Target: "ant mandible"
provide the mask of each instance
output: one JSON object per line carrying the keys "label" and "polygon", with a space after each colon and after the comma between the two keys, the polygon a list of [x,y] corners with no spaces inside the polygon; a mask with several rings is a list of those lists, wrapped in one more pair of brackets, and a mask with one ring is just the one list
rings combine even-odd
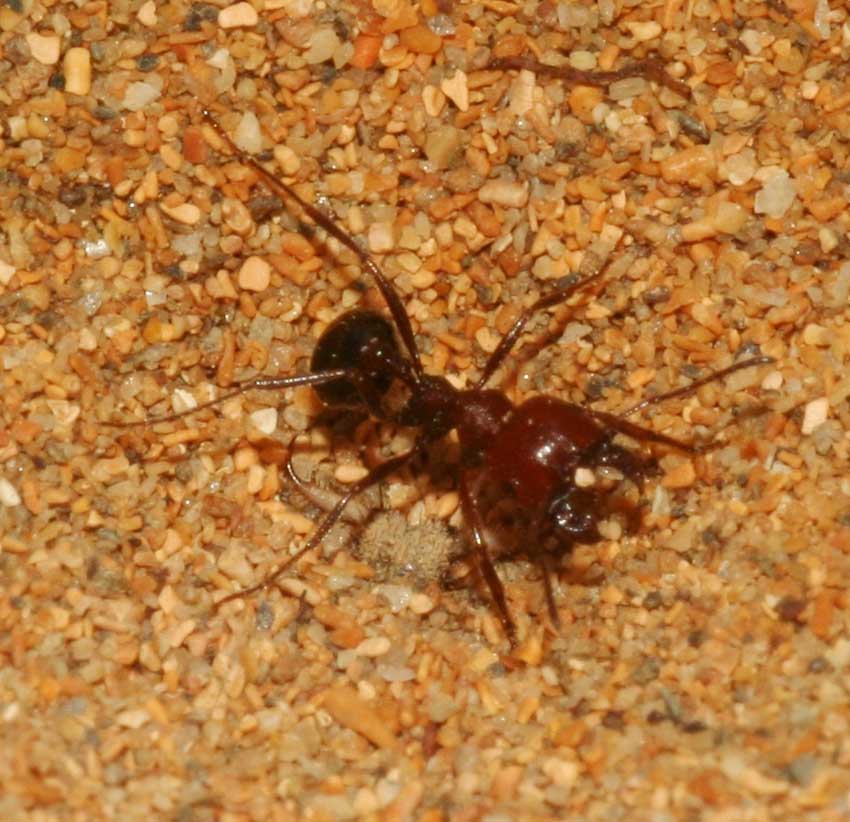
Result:
{"label": "ant mandible", "polygon": [[[484,580],[509,638],[515,641],[515,627],[485,532],[480,491],[483,485],[508,489],[530,524],[525,550],[541,568],[549,617],[556,627],[559,621],[550,579],[552,555],[564,555],[576,544],[601,541],[599,524],[616,510],[611,491],[585,480],[597,469],[614,469],[639,488],[656,463],[650,456],[614,442],[616,434],[692,454],[704,453],[712,447],[690,444],[630,422],[625,417],[666,400],[690,395],[700,387],[743,369],[774,362],[769,356],[757,356],[714,372],[686,386],[646,399],[619,415],[584,407],[544,394],[514,405],[503,391],[485,387],[505,360],[536,313],[560,304],[601,277],[605,267],[579,281],[555,287],[523,311],[497,345],[472,389],[456,389],[445,377],[425,374],[409,317],[399,295],[375,262],[336,221],[308,202],[290,186],[240,150],[207,109],[202,114],[230,151],[272,190],[297,204],[310,219],[355,254],[373,279],[389,310],[390,317],[365,308],[347,311],[330,324],[318,339],[307,375],[252,380],[211,401],[185,411],[141,423],[170,421],[254,389],[281,389],[310,385],[328,407],[360,409],[376,419],[419,431],[408,452],[389,458],[352,484],[317,525],[307,542],[255,585],[233,592],[217,601],[216,608],[269,586],[297,561],[320,544],[354,498],[422,456],[429,446],[456,430],[460,450],[456,471],[461,511],[472,542],[471,558],[480,578]],[[408,394],[400,409],[388,408],[391,389],[400,383]]]}

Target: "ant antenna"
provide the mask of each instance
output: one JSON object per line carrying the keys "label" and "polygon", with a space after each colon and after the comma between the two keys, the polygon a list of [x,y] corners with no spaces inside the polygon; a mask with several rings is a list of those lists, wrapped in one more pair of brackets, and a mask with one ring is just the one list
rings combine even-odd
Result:
{"label": "ant antenna", "polygon": [[421,378],[424,374],[410,321],[399,296],[381,271],[377,264],[335,220],[302,198],[293,187],[276,177],[253,158],[240,149],[213,116],[209,109],[203,107],[202,114],[214,130],[241,162],[250,167],[260,176],[267,186],[284,197],[294,201],[315,223],[356,254],[362,265],[369,271],[387,304],[411,359],[416,378]]}
{"label": "ant antenna", "polygon": [[147,419],[122,422],[104,421],[105,426],[115,428],[128,428],[168,422],[179,419],[210,407],[217,406],[226,401],[253,389],[276,390],[310,385],[314,386],[332,382],[341,379],[351,378],[351,372],[346,369],[335,369],[326,371],[297,376],[276,378],[261,378],[242,383],[232,390],[218,397],[182,411],[162,416]]}
{"label": "ant antenna", "polygon": [[596,273],[562,287],[557,287],[548,293],[541,296],[519,316],[512,326],[499,342],[496,348],[490,356],[475,387],[477,391],[482,389],[490,378],[510,353],[531,318],[540,310],[554,306],[566,300],[573,294],[599,279],[606,272],[607,264]]}
{"label": "ant antenna", "polygon": [[686,453],[695,454],[707,453],[720,446],[720,442],[711,442],[700,444],[688,443],[659,432],[631,423],[626,417],[658,403],[671,399],[691,395],[704,385],[720,380],[740,370],[756,366],[774,363],[774,357],[762,355],[745,360],[721,370],[712,372],[686,386],[645,399],[620,414],[615,414],[595,409],[590,411],[593,417],[618,432],[642,442],[650,442],[667,446]]}
{"label": "ant antenna", "polygon": [[496,58],[490,61],[487,67],[494,70],[527,70],[556,78],[567,86],[584,85],[605,87],[614,82],[632,77],[644,77],[668,88],[678,94],[688,99],[692,97],[692,90],[687,84],[672,77],[666,70],[663,63],[656,57],[649,57],[612,71],[582,71],[567,65],[557,66],[543,63],[532,57],[525,55],[514,57]]}
{"label": "ant antenna", "polygon": [[644,399],[622,413],[621,416],[625,417],[639,412],[650,406],[675,398],[690,396],[703,386],[722,379],[740,370],[757,366],[775,363],[775,358],[765,355],[761,355],[742,361],[720,370],[712,372],[705,376],[700,378],[686,386]]}

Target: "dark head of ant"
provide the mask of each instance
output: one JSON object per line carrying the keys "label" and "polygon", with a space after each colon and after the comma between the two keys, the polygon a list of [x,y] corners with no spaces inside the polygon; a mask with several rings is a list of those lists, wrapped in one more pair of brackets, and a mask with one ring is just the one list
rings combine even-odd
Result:
{"label": "dark head of ant", "polygon": [[349,375],[316,387],[316,392],[325,405],[335,408],[359,408],[364,407],[376,417],[383,416],[382,402],[389,391],[397,374],[406,371],[396,337],[395,329],[388,318],[376,312],[363,309],[355,309],[345,313],[332,322],[321,335],[311,358],[310,370],[315,373],[336,369],[345,370]]}
{"label": "dark head of ant", "polygon": [[[356,308],[343,314],[331,323],[319,338],[311,360],[310,371],[317,375],[334,370],[343,370],[347,375],[315,387],[316,392],[325,405],[332,408],[362,409],[378,420],[394,422],[402,426],[427,428],[430,439],[436,439],[455,427],[457,391],[443,378],[417,373],[398,345],[395,328],[388,318],[374,311]],[[396,384],[402,389],[400,398],[392,403],[391,392]]]}

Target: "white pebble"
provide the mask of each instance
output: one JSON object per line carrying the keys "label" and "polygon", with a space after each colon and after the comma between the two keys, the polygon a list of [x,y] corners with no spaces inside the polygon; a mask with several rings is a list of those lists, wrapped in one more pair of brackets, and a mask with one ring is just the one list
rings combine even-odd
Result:
{"label": "white pebble", "polygon": [[21,498],[14,486],[6,478],[0,478],[0,503],[5,507],[14,507],[20,505]]}
{"label": "white pebble", "polygon": [[739,38],[740,42],[744,45],[752,56],[756,56],[760,54],[762,50],[762,34],[754,29],[745,29],[741,34]]}
{"label": "white pebble", "polygon": [[47,404],[51,411],[58,426],[63,427],[68,427],[72,425],[80,415],[81,411],[79,406],[62,399],[48,399]]}
{"label": "white pebble", "polygon": [[158,99],[161,93],[160,89],[150,83],[144,82],[133,82],[127,86],[122,104],[127,109],[131,111],[141,111]]}
{"label": "white pebble", "polygon": [[[613,134],[617,133],[623,124],[618,113],[613,110],[606,115],[604,122],[606,128]],[[612,94],[612,99],[616,99],[613,96]]]}
{"label": "white pebble", "polygon": [[197,407],[198,403],[192,393],[185,389],[178,388],[172,393],[171,402],[173,413],[183,413]]}
{"label": "white pebble", "polygon": [[608,92],[608,96],[611,100],[618,101],[625,100],[639,96],[647,89],[647,81],[642,77],[629,77],[611,83]]}
{"label": "white pebble", "polygon": [[97,338],[89,328],[85,328],[80,331],[78,343],[79,349],[83,351],[93,351],[97,349]]}
{"label": "white pebble", "polygon": [[395,240],[393,226],[390,222],[376,222],[369,227],[368,234],[368,242],[369,248],[372,253],[386,253],[392,251],[395,245]]}
{"label": "white pebble", "polygon": [[217,564],[220,571],[230,578],[235,580],[241,585],[245,585],[250,584],[253,580],[253,571],[251,566],[245,558],[243,550],[238,545],[233,545],[225,549],[219,557]]}
{"label": "white pebble", "polygon": [[412,612],[418,615],[424,615],[431,612],[434,607],[434,601],[426,594],[420,592],[413,594],[410,598],[409,607]]}
{"label": "white pebble", "polygon": [[839,239],[835,232],[829,226],[822,226],[818,231],[818,238],[821,249],[824,254],[828,254],[836,248],[839,242]]}
{"label": "white pebble", "polygon": [[250,256],[245,260],[240,269],[238,276],[238,283],[240,287],[245,290],[257,292],[263,291],[269,287],[271,279],[271,266],[263,258],[256,256]]}
{"label": "white pebble", "polygon": [[500,206],[521,208],[525,206],[528,200],[528,187],[523,183],[501,179],[486,181],[479,191],[478,196],[480,202],[496,204]]}
{"label": "white pebble", "polygon": [[391,646],[390,640],[385,637],[371,637],[361,641],[355,650],[358,655],[374,658],[386,654],[389,650]]}
{"label": "white pebble", "polygon": [[819,91],[819,86],[817,82],[810,80],[804,80],[800,85],[800,93],[802,98],[806,100],[813,100],[817,95]]}
{"label": "white pebble", "polygon": [[149,28],[151,28],[155,26],[158,20],[156,12],[156,5],[154,0],[148,0],[138,9],[137,18],[141,24]]}
{"label": "white pebble", "polygon": [[346,484],[351,484],[360,480],[367,476],[369,472],[365,466],[352,463],[338,465],[334,472],[334,478],[339,482]]}
{"label": "white pebble", "polygon": [[277,429],[278,412],[276,408],[270,407],[257,410],[251,413],[249,417],[252,425],[261,432],[267,435],[271,434]]}
{"label": "white pebble", "polygon": [[575,470],[574,480],[576,487],[592,487],[596,482],[596,478],[594,472],[587,468],[580,467]]}
{"label": "white pebble", "polygon": [[0,259],[0,285],[7,285],[16,271],[15,267],[8,263]]}
{"label": "white pebble", "polygon": [[274,148],[273,152],[276,160],[285,175],[291,176],[297,173],[301,165],[300,157],[290,148],[284,145],[279,145]]}
{"label": "white pebble", "polygon": [[375,591],[386,598],[393,612],[397,613],[409,604],[412,598],[412,593],[410,587],[390,584],[383,584],[376,587]]}
{"label": "white pebble", "polygon": [[101,259],[110,255],[111,251],[110,246],[103,237],[93,241],[83,240],[83,247],[85,255],[93,259]]}
{"label": "white pebble", "polygon": [[44,65],[53,65],[57,63],[59,59],[61,51],[61,46],[60,37],[53,35],[43,35],[33,32],[26,35],[26,40],[33,58],[38,62]]}
{"label": "white pebble", "polygon": [[777,219],[783,217],[790,207],[796,197],[796,190],[788,172],[783,169],[779,169],[765,181],[762,188],[755,196],[755,211]]}
{"label": "white pebble", "polygon": [[488,326],[484,326],[475,332],[475,338],[482,350],[489,354],[493,353],[496,349],[500,341],[500,337],[496,334]]}
{"label": "white pebble", "polygon": [[569,63],[572,68],[581,71],[594,71],[597,67],[597,56],[592,52],[585,50],[577,49],[570,52],[569,57]]}
{"label": "white pebble", "polygon": [[784,381],[782,374],[778,371],[772,371],[766,375],[762,382],[761,387],[764,390],[779,390],[781,387]]}
{"label": "white pebble", "polygon": [[751,149],[747,148],[736,154],[731,155],[727,157],[724,164],[727,178],[733,185],[743,185],[749,182],[755,174],[756,168],[756,163],[755,152]]}
{"label": "white pebble", "polygon": [[206,64],[223,72],[229,65],[232,59],[227,49],[221,48],[214,52],[212,56],[206,61]]}
{"label": "white pebble", "polygon": [[830,35],[830,6],[828,0],[818,0],[815,7],[813,20],[814,25],[818,32],[824,40],[828,39]]}
{"label": "white pebble", "polygon": [[8,117],[7,124],[9,135],[13,140],[25,140],[30,136],[27,118],[19,115]]}
{"label": "white pebble", "polygon": [[808,402],[805,408],[804,417],[802,425],[802,433],[806,435],[810,434],[827,419],[829,406],[828,398],[824,397]]}
{"label": "white pebble", "polygon": [[169,206],[164,204],[160,204],[160,209],[170,218],[182,224],[189,225],[194,225],[200,220],[201,216],[200,209],[195,205],[191,203],[183,203],[176,206]]}
{"label": "white pebble", "polygon": [[658,22],[652,21],[638,21],[636,22],[627,22],[626,25],[631,32],[632,36],[639,42],[645,42],[653,39],[659,36],[662,30],[661,26]]}
{"label": "white pebble", "polygon": [[584,323],[575,322],[568,324],[560,340],[560,345],[567,346],[593,332],[593,327]]}
{"label": "white pebble", "polygon": [[247,2],[241,2],[230,5],[219,12],[218,21],[219,26],[225,29],[256,26],[258,22],[258,16],[257,12],[251,4]]}
{"label": "white pebble", "polygon": [[304,55],[305,63],[312,65],[324,62],[330,60],[341,44],[340,40],[332,28],[321,28],[314,31],[307,51]]}
{"label": "white pebble", "polygon": [[262,137],[258,119],[253,112],[246,112],[242,116],[234,134],[234,141],[239,148],[247,153],[252,154],[259,153],[262,149]]}
{"label": "white pebble", "polygon": [[533,102],[534,90],[536,82],[536,75],[532,72],[523,68],[512,83],[509,92],[509,111],[516,116],[522,116],[529,112],[533,106]]}
{"label": "white pebble", "polygon": [[460,111],[464,112],[468,110],[469,106],[469,95],[467,75],[462,70],[457,69],[452,77],[443,79],[441,83],[440,87],[445,96],[453,102]]}
{"label": "white pebble", "polygon": [[146,723],[150,720],[150,715],[147,710],[139,708],[124,711],[117,714],[115,718],[117,724],[128,728],[137,729]]}
{"label": "white pebble", "polygon": [[377,669],[378,675],[387,682],[404,682],[409,681],[415,678],[415,672],[411,669],[405,666],[378,664]]}
{"label": "white pebble", "polygon": [[66,52],[63,64],[63,71],[65,78],[65,91],[70,94],[85,95],[89,93],[91,86],[91,56],[89,51],[82,47],[72,47]]}

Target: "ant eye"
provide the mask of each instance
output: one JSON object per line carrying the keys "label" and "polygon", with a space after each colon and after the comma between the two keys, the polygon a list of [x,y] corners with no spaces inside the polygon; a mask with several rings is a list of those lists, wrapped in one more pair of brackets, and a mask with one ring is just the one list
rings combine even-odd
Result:
{"label": "ant eye", "polygon": [[549,508],[549,514],[556,536],[567,542],[593,543],[599,540],[598,519],[600,500],[596,493],[577,487],[571,487],[564,493],[555,498]]}

